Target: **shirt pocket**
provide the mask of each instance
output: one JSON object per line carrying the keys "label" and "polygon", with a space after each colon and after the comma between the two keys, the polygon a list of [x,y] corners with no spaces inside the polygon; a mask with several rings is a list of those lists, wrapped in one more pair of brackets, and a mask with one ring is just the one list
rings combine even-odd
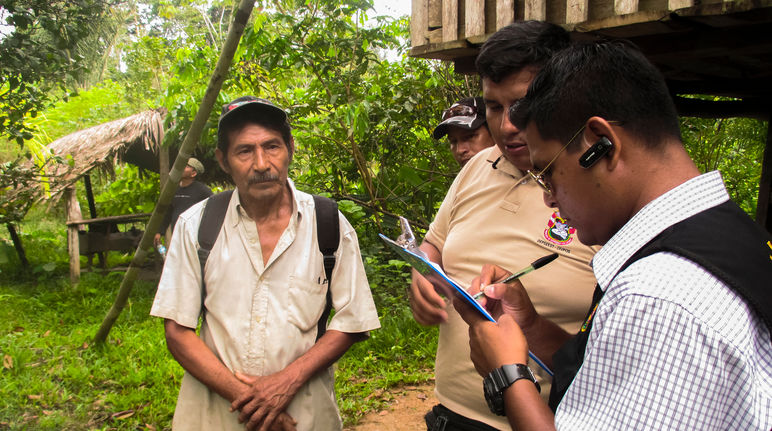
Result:
{"label": "shirt pocket", "polygon": [[289,321],[303,332],[306,332],[316,327],[321,316],[326,303],[327,283],[322,284],[292,275],[290,278],[289,295],[288,314]]}

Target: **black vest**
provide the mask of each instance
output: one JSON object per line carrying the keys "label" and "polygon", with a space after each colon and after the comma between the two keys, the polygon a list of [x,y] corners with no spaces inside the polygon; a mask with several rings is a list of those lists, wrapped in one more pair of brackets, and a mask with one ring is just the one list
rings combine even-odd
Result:
{"label": "black vest", "polygon": [[[725,283],[745,300],[766,325],[772,336],[772,237],[753,221],[732,200],[699,213],[668,228],[637,252],[620,268],[619,273],[639,259],[663,251],[669,252],[685,257],[701,266]],[[548,403],[554,412],[582,364],[595,310],[603,295],[603,291],[596,285],[592,305],[582,328],[579,333],[560,348],[553,357],[553,381]]]}

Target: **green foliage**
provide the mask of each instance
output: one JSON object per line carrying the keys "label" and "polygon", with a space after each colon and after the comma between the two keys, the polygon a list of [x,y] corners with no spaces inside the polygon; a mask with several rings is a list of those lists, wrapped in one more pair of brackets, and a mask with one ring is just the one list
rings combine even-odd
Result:
{"label": "green foliage", "polygon": [[62,162],[59,158],[48,158],[43,161],[40,166],[36,165],[30,154],[10,162],[0,163],[0,224],[11,223],[17,223],[23,219],[40,193],[41,187],[45,186],[47,178],[40,173],[44,167]]}
{"label": "green foliage", "polygon": [[65,100],[58,101],[36,118],[28,121],[28,126],[34,130],[33,142],[43,146],[57,139],[78,131],[107,122],[122,118],[136,113],[135,109],[125,101],[125,91],[122,85],[110,80],[106,80],[88,89],[73,93]]}
{"label": "green foliage", "polygon": [[[339,2],[316,1],[311,3],[283,2],[275,13],[262,12],[245,32],[225,93],[231,95],[254,94],[275,100],[290,111],[298,150],[294,158],[293,177],[299,186],[316,191],[327,191],[338,199],[347,199],[360,205],[371,216],[357,225],[358,232],[382,230],[381,221],[384,214],[393,213],[404,215],[422,225],[428,224],[452,179],[456,166],[449,154],[430,137],[429,131],[436,123],[437,115],[454,96],[448,89],[465,88],[470,94],[479,91],[463,78],[436,71],[449,69],[448,64],[405,58],[393,62],[379,57],[380,51],[405,49],[401,44],[407,34],[407,21],[384,21],[371,29],[362,24],[366,18],[361,1]],[[454,85],[446,85],[442,78],[448,78]]]}
{"label": "green foliage", "polygon": [[66,230],[63,222],[51,216],[56,213],[40,207],[33,207],[24,221],[16,225],[20,239],[25,248],[26,255],[30,263],[30,269],[21,266],[17,255],[10,240],[0,237],[0,256],[0,270],[1,278],[9,282],[14,281],[19,282],[42,281],[67,275],[68,265],[68,258],[66,242]]}
{"label": "green foliage", "polygon": [[368,412],[381,410],[388,400],[384,395],[385,390],[392,387],[426,382],[433,378],[434,370],[433,364],[437,345],[437,327],[424,328],[415,322],[404,298],[391,298],[391,303],[379,302],[379,314],[382,327],[376,331],[371,332],[371,337],[367,341],[355,344],[338,363],[336,371],[336,391],[339,408],[346,424],[353,424]]}
{"label": "green foliage", "polygon": [[[68,429],[169,429],[183,371],[166,349],[161,320],[148,316],[157,283],[141,281],[135,286],[128,304],[105,346],[96,349],[88,344],[116,295],[123,273],[84,274],[77,288],[70,287],[67,277],[67,257],[63,225],[34,212],[21,227],[30,252],[28,256],[34,267],[53,264],[56,268],[45,275],[8,277],[16,263],[0,261],[0,351],[2,377],[0,386],[0,428],[57,430]],[[388,399],[385,390],[395,386],[428,381],[432,378],[437,329],[420,327],[413,319],[406,300],[407,270],[402,262],[386,262],[369,255],[366,266],[383,328],[372,332],[369,340],[354,345],[337,364],[336,393],[344,422],[350,426],[369,410],[380,409]],[[144,277],[156,278],[158,273],[143,272]]]}
{"label": "green foliage", "polygon": [[91,26],[101,18],[106,2],[91,0],[52,1],[38,0],[1,0],[0,5],[6,24],[12,27],[12,31],[0,40],[0,135],[16,141],[20,146],[33,136],[25,123],[28,116],[34,118],[45,106],[51,90],[63,84],[65,80],[75,78],[85,73],[84,64],[76,49],[78,44],[90,36]]}
{"label": "green foliage", "polygon": [[17,285],[0,284],[0,355],[3,359],[3,376],[0,391],[3,406],[0,410],[0,427],[12,429],[90,429],[108,427],[115,429],[137,429],[148,424],[158,429],[168,428],[181,376],[181,369],[170,357],[166,350],[161,322],[147,315],[155,288],[153,283],[139,282],[135,290],[135,298],[122,313],[122,323],[113,330],[111,341],[101,349],[93,349],[88,344],[120,282],[120,274],[103,277],[92,274],[85,274],[77,290],[70,289],[65,278],[57,278],[41,283],[28,283]]}
{"label": "green foliage", "polygon": [[132,165],[126,165],[117,169],[116,180],[104,185],[105,189],[95,198],[98,214],[103,216],[153,212],[155,201],[159,193],[159,175],[152,172],[142,171]]}
{"label": "green foliage", "polygon": [[744,118],[719,119],[683,118],[681,122],[682,137],[687,150],[701,171],[706,172],[714,170],[720,171],[732,199],[752,217],[755,217],[760,177],[767,130],[765,122]]}

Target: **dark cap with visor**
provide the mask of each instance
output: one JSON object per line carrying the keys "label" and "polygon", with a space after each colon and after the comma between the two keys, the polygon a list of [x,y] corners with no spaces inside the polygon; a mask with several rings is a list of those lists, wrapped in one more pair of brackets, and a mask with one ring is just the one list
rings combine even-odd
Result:
{"label": "dark cap with visor", "polygon": [[257,118],[276,127],[278,131],[289,134],[290,128],[286,112],[268,100],[251,96],[242,96],[222,106],[222,109],[218,124],[218,143],[226,142],[227,134],[235,119],[245,116]]}
{"label": "dark cap with visor", "polygon": [[485,124],[486,120],[485,105],[482,97],[477,97],[473,98],[465,98],[460,100],[444,111],[442,117],[443,121],[433,130],[433,137],[439,140],[448,133],[448,129],[452,126],[468,130],[475,130]]}

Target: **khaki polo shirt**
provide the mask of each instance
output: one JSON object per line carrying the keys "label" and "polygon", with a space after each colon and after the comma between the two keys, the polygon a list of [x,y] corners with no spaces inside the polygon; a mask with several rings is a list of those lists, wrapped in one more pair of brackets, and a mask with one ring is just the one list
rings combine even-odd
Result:
{"label": "khaki polo shirt", "polygon": [[[544,205],[542,189],[531,180],[516,185],[523,174],[502,157],[493,170],[492,163],[502,155],[496,145],[480,152],[461,170],[448,192],[425,238],[442,252],[442,267],[450,277],[467,286],[480,274],[481,267],[488,262],[515,272],[539,258],[557,251],[559,259],[520,278],[538,312],[570,333],[576,333],[589,308],[596,280],[589,265],[595,250],[580,243],[574,230],[563,224],[556,210]],[[440,402],[457,413],[502,429],[510,429],[505,417],[494,416],[488,408],[483,395],[482,379],[476,371],[470,359],[468,327],[449,304],[447,323],[440,325],[440,335],[436,361],[436,394]],[[542,385],[542,396],[547,397],[550,388],[549,376],[531,362],[531,367]]]}
{"label": "khaki polo shirt", "polygon": [[[240,204],[238,192],[233,193],[220,234],[212,249],[205,268],[206,294],[202,295],[200,265],[197,254],[197,236],[204,201],[180,215],[150,315],[174,320],[185,327],[196,328],[202,315],[200,337],[229,370],[260,376],[276,373],[309,350],[315,343],[318,321],[325,305],[327,288],[322,256],[318,248],[313,196],[296,190],[291,183],[295,210],[288,226],[280,238],[268,262],[264,265],[256,224],[246,214]],[[348,333],[366,332],[380,326],[362,261],[355,230],[339,212],[340,241],[331,287],[334,314],[328,328]],[[173,428],[183,430],[244,430],[244,425],[237,422],[238,412],[229,413],[230,403],[209,389],[189,374],[184,374],[173,422]],[[287,411],[298,423],[297,430],[341,429],[341,422],[335,400],[332,368],[309,380],[295,396]]]}

